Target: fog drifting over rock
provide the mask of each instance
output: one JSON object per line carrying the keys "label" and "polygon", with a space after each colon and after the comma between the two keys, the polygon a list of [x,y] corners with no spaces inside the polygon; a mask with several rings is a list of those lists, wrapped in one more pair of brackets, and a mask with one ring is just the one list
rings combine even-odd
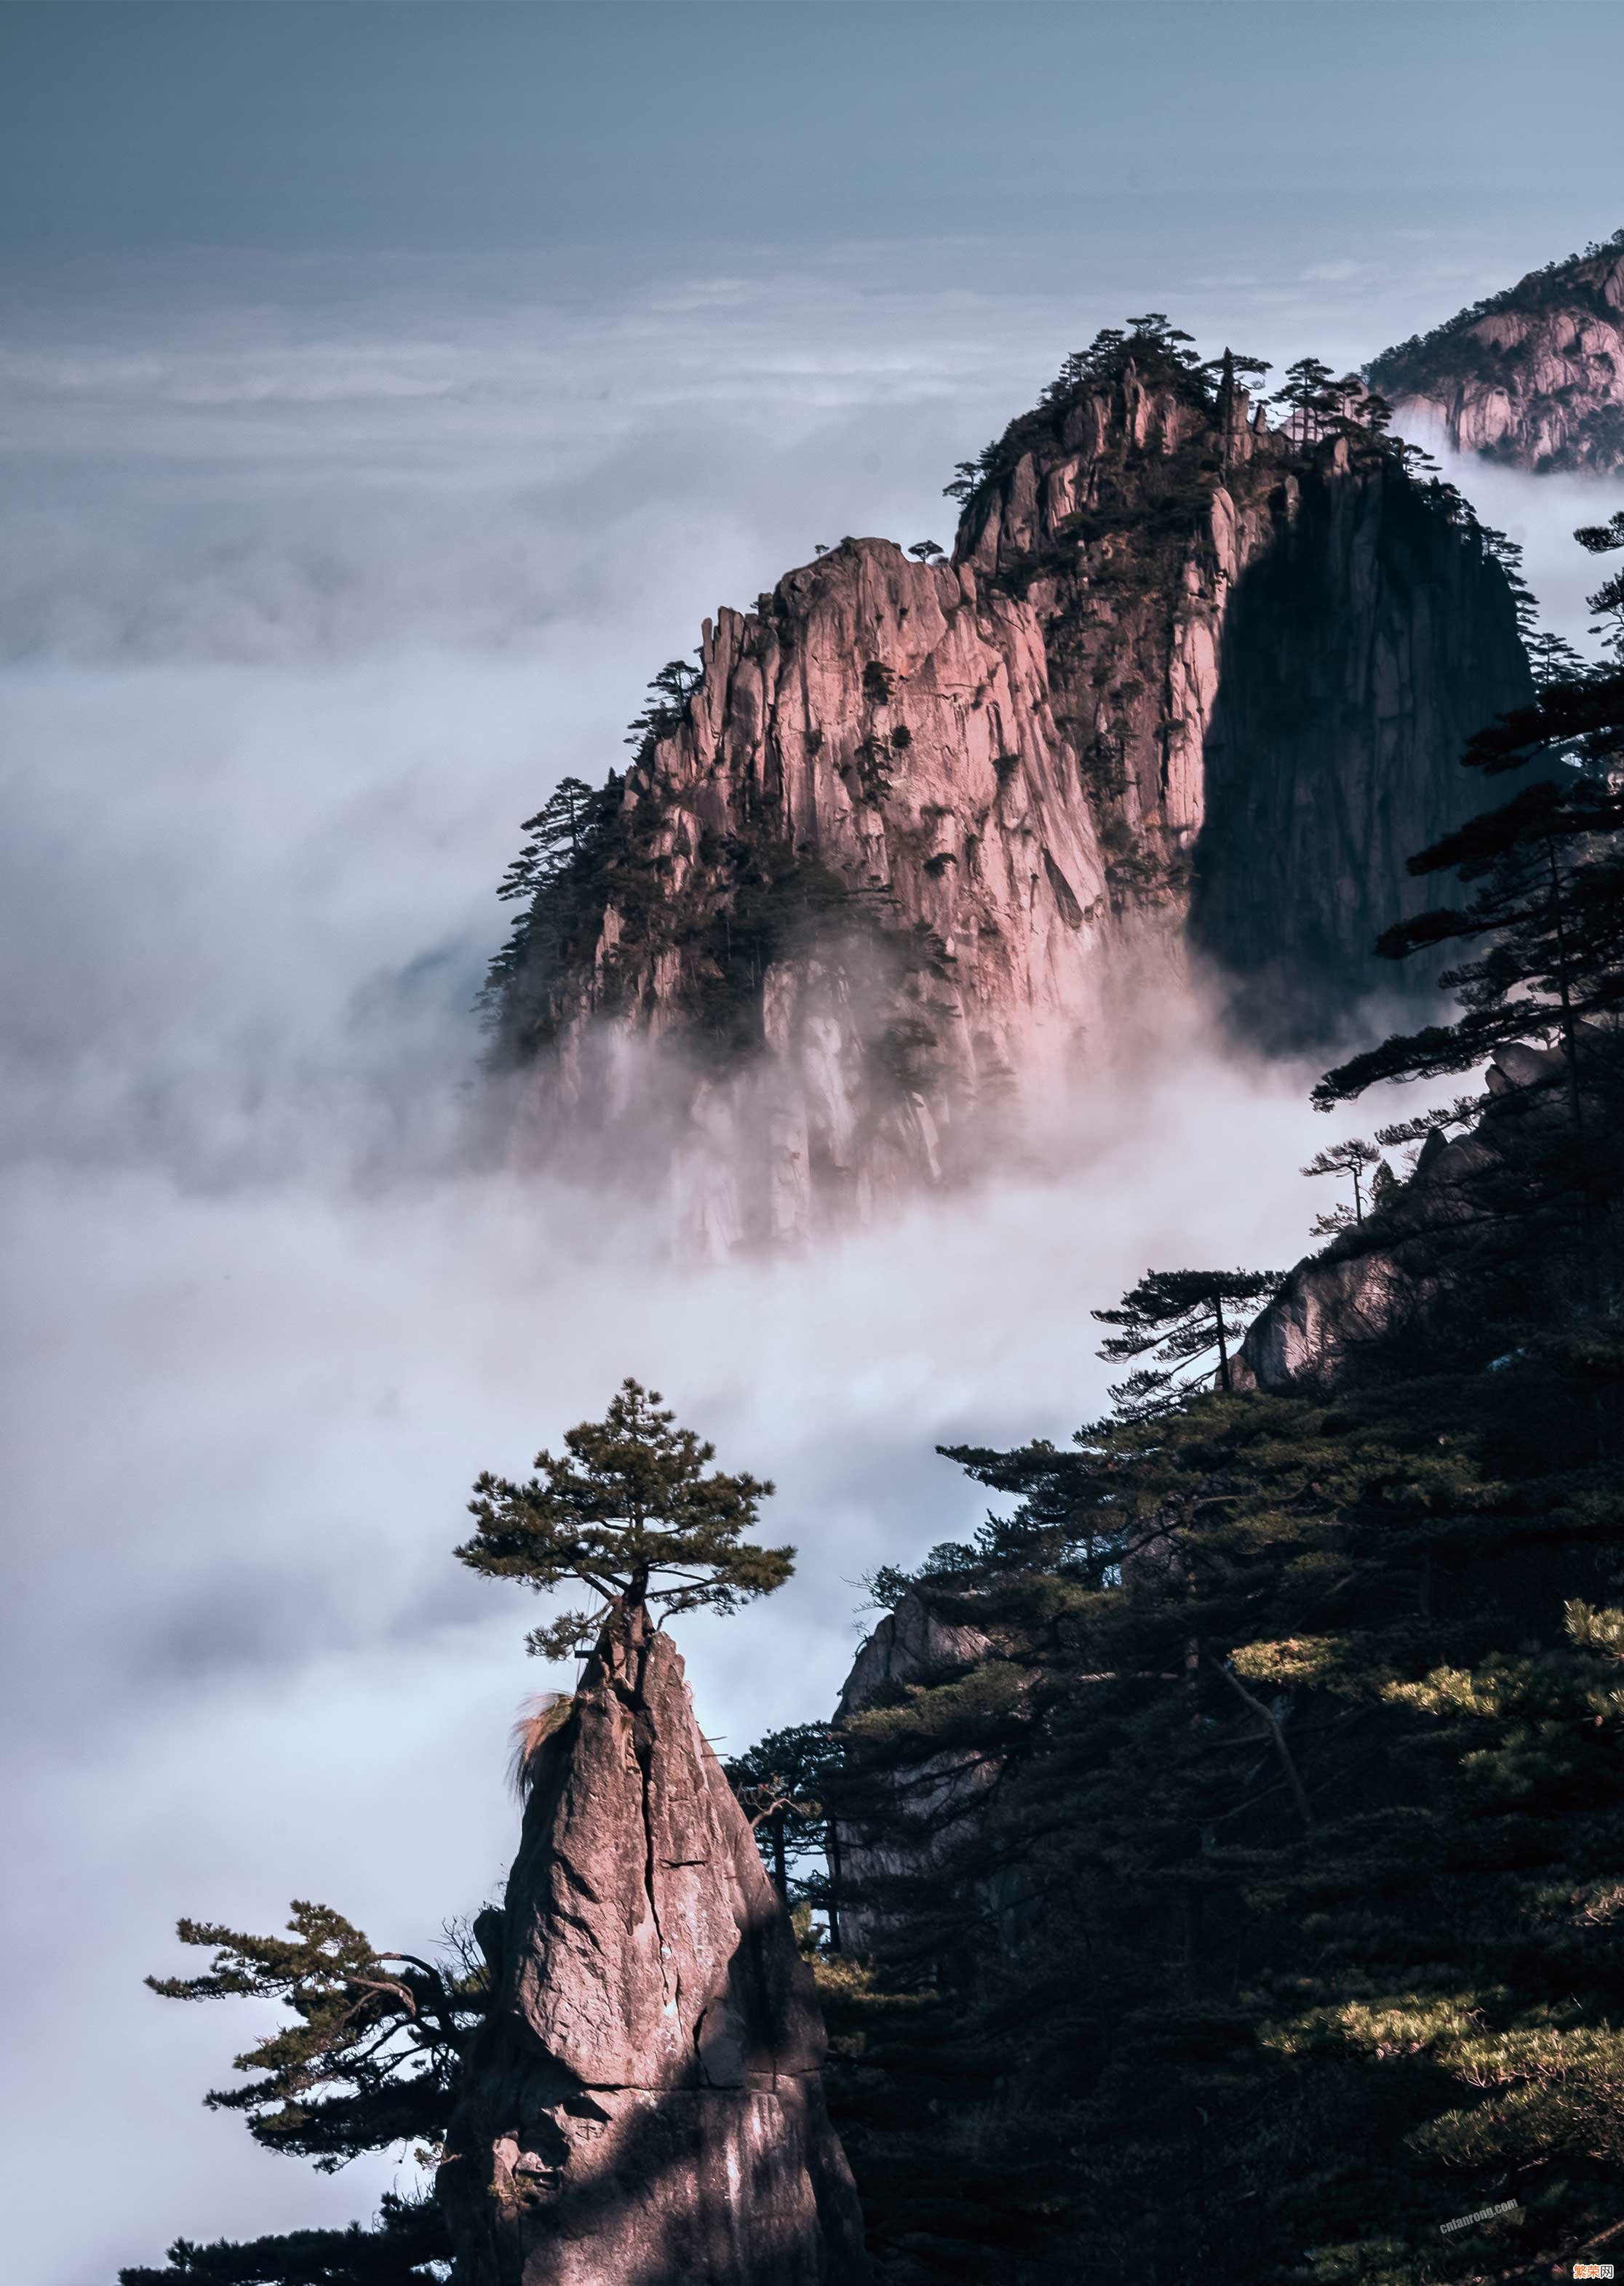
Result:
{"label": "fog drifting over rock", "polygon": [[[769,1522],[801,1549],[798,1580],[744,1619],[680,1629],[705,1722],[730,1745],[827,1711],[855,1644],[859,1576],[972,1525],[983,1498],[932,1451],[938,1440],[1064,1437],[1104,1394],[1089,1315],[1151,1262],[1289,1263],[1319,1206],[1293,1171],[1329,1133],[1306,1109],[1307,1070],[1225,1062],[1194,1009],[1150,1009],[1131,1067],[1075,1107],[1067,1167],[918,1208],[805,1259],[687,1270],[665,1257],[662,1219],[481,1165],[467,1147],[479,1044],[468,1006],[504,921],[492,891],[527,816],[564,771],[601,778],[653,668],[695,642],[700,619],[847,531],[950,540],[942,483],[1097,327],[1144,303],[1142,288],[962,250],[889,264],[883,251],[787,272],[757,258],[660,280],[452,280],[401,267],[370,284],[292,268],[99,288],[36,309],[4,357],[16,507],[0,549],[7,803],[0,915],[12,989],[0,1026],[0,1210],[12,1270],[6,1344],[22,1581],[9,1615],[11,1956],[26,1966],[8,2053],[17,2273],[41,2286],[80,2286],[168,2243],[367,2213],[389,2171],[327,2180],[254,2151],[238,2122],[199,2109],[245,2028],[145,1994],[179,1912],[270,1927],[294,1895],[327,1899],[382,1942],[421,1943],[501,1880],[516,1823],[502,1785],[507,1723],[543,1675],[522,1654],[528,1604],[466,1578],[448,1558],[474,1471],[516,1469],[631,1372],[658,1385],[729,1462],[778,1479]],[[1203,344],[1351,361],[1479,288],[1411,270],[1155,288]],[[1581,635],[1593,568],[1567,534],[1597,512],[1595,486],[1460,468],[1455,480],[1528,548],[1529,576],[1563,631]],[[95,2154],[95,2200],[64,2199],[67,2121],[75,2169]]]}

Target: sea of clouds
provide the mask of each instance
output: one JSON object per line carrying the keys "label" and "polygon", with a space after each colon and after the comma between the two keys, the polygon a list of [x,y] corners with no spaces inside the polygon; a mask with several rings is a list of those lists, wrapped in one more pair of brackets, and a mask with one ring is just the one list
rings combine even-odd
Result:
{"label": "sea of clouds", "polygon": [[[782,266],[757,256],[634,275],[579,264],[520,278],[380,263],[364,277],[307,264],[86,273],[19,306],[1,359],[12,512],[0,548],[0,709],[7,824],[0,847],[0,1205],[16,1589],[5,1611],[9,2243],[32,2286],[87,2286],[168,2243],[367,2214],[394,2162],[325,2180],[255,2151],[237,2121],[198,2108],[247,2030],[146,1994],[141,1975],[180,1966],[168,1932],[182,1912],[268,1928],[294,1896],[328,1900],[383,1942],[420,1945],[498,1885],[515,1836],[504,1745],[518,1700],[547,1678],[522,1653],[532,1608],[450,1561],[474,1472],[516,1470],[632,1372],[660,1387],[731,1463],[777,1479],[769,1535],[799,1543],[797,1580],[757,1612],[682,1629],[706,1725],[728,1747],[829,1709],[858,1636],[862,1575],[965,1531],[984,1503],[934,1445],[1064,1435],[1104,1397],[1089,1315],[1151,1263],[1289,1263],[1319,1206],[1292,1171],[1330,1131],[1305,1108],[1311,1071],[1225,1060],[1196,1009],[1162,1012],[1137,1060],[1080,1103],[1068,1171],[918,1207],[800,1259],[686,1268],[668,1257],[663,1218],[489,1166],[469,1145],[480,1043],[469,1005],[507,918],[492,891],[526,816],[565,771],[601,777],[652,669],[696,641],[699,620],[847,532],[951,539],[941,485],[1095,327],[1144,303],[1098,264],[876,248]],[[1183,322],[1283,360],[1309,347],[1344,365],[1481,288],[1414,257],[1385,272],[1184,281]],[[1466,470],[1455,477],[1528,549],[1531,578],[1573,633],[1595,570],[1565,535],[1596,510],[1594,487]]]}

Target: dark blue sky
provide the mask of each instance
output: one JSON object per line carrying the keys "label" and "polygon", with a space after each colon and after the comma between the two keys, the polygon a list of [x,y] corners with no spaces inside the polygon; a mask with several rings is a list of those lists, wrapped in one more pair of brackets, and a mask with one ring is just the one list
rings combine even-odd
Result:
{"label": "dark blue sky", "polygon": [[1624,80],[1624,7],[1581,0],[595,0],[595,4],[420,0],[50,0],[4,8],[0,71],[0,240],[14,256],[169,251],[193,246],[314,254],[612,246],[623,253],[719,240],[789,247],[833,240],[1087,233],[1246,251],[1265,240],[1354,250],[1361,233],[1409,226],[1567,245],[1624,220],[1617,100]]}

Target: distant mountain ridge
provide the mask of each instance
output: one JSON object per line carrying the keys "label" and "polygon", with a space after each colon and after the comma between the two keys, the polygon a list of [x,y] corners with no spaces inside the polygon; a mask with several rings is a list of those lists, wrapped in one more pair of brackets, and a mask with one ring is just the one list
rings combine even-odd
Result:
{"label": "distant mountain ridge", "polygon": [[1529,273],[1514,286],[1470,306],[1430,332],[1385,351],[1364,369],[1368,382],[1391,401],[1399,425],[1418,415],[1440,424],[1456,450],[1539,472],[1574,469],[1605,475],[1624,466],[1624,229],[1574,255]]}

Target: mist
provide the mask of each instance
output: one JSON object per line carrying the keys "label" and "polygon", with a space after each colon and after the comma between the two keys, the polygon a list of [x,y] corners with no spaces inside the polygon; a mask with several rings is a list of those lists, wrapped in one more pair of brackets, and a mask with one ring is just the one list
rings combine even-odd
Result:
{"label": "mist", "polygon": [[[1064,1162],[856,1227],[804,1258],[687,1266],[670,1259],[661,1201],[580,1192],[480,1155],[475,989],[505,926],[493,888],[528,816],[565,772],[602,778],[650,674],[724,601],[739,605],[844,531],[951,539],[941,484],[1092,332],[1147,298],[1077,254],[1057,264],[963,247],[585,278],[567,270],[501,280],[382,262],[365,282],[309,264],[160,272],[35,305],[4,353],[13,510],[0,552],[7,834],[0,851],[0,941],[12,987],[0,1021],[0,1215],[11,1269],[6,1357],[20,1589],[6,1615],[10,1958],[24,1966],[7,2059],[14,2259],[35,2286],[83,2286],[169,2243],[367,2215],[391,2166],[327,2179],[265,2155],[197,2100],[247,2042],[247,2019],[156,2001],[139,1978],[177,1967],[169,1930],[180,1912],[268,1928],[295,1896],[330,1901],[383,1943],[420,1945],[500,1884],[516,1831],[505,1750],[517,1702],[552,1676],[523,1655],[533,1608],[451,1561],[473,1474],[515,1470],[635,1372],[738,1466],[777,1480],[767,1522],[801,1551],[792,1584],[740,1619],[680,1628],[706,1729],[729,1747],[829,1710],[862,1628],[863,1575],[964,1533],[986,1502],[934,1446],[1067,1434],[1105,1400],[1090,1317],[1152,1263],[1289,1264],[1325,1200],[1294,1171],[1333,1131],[1305,1103],[1314,1068],[1226,1056],[1199,999],[1147,1011],[1132,1056],[1073,1106]],[[1284,360],[1310,349],[1346,365],[1480,288],[1421,248],[1364,266],[1150,280],[1182,324]],[[1594,568],[1566,535],[1597,513],[1596,487],[1469,467],[1447,471],[1526,551],[1553,626],[1581,637]],[[95,2198],[66,2196],[93,2154]]]}

